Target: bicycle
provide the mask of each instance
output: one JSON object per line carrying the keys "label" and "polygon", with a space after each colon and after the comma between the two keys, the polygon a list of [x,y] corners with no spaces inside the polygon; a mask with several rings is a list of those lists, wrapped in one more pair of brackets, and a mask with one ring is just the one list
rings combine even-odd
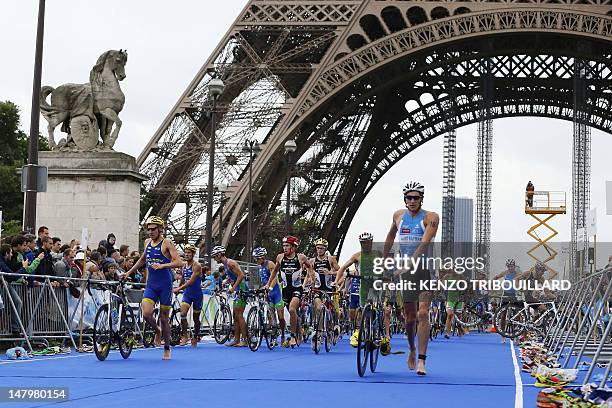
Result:
{"label": "bicycle", "polygon": [[[320,309],[314,313],[315,318],[313,322],[314,331],[313,340],[313,350],[317,355],[320,350],[320,343],[323,342],[326,352],[330,351],[332,346],[337,343],[337,337],[335,330],[337,323],[337,317],[333,302],[329,293],[314,288],[310,290],[315,294],[319,294],[322,305]],[[337,292],[332,292],[331,295],[337,295]]]}
{"label": "bicycle", "polygon": [[454,314],[456,321],[462,326],[469,329],[477,326],[479,332],[484,332],[487,327],[493,322],[493,314],[487,310],[486,301],[485,296],[480,296],[480,297],[469,299],[464,302],[464,307],[460,315]]}
{"label": "bicycle", "polygon": [[[376,293],[372,287],[369,291],[367,303],[363,308],[359,322],[359,327],[357,351],[357,370],[360,377],[364,376],[366,371],[368,360],[370,361],[370,370],[373,374],[376,369],[380,352],[380,344],[384,334],[383,324],[384,318],[380,300],[380,293]],[[355,277],[361,280],[365,279],[358,275],[347,274],[347,277]]]}
{"label": "bicycle", "polygon": [[112,286],[117,285],[115,293],[111,292],[109,302],[102,305],[98,310],[94,319],[93,344],[95,354],[99,361],[104,361],[107,357],[114,342],[117,346],[121,355],[125,360],[129,357],[133,349],[137,344],[136,333],[141,334],[139,330],[136,317],[132,309],[129,305],[125,292],[126,283],[122,282],[99,286],[110,290]]}
{"label": "bicycle", "polygon": [[219,290],[216,290],[214,295],[218,303],[219,307],[215,316],[213,326],[213,333],[215,340],[218,344],[223,344],[233,336],[233,320],[232,311],[229,305],[227,294]]}
{"label": "bicycle", "polygon": [[277,345],[278,336],[282,334],[279,325],[276,314],[276,310],[270,307],[268,300],[268,290],[264,289],[250,291],[250,295],[254,300],[247,316],[247,341],[250,350],[254,352],[258,350],[264,337],[269,350],[273,350]]}
{"label": "bicycle", "polygon": [[[510,302],[502,305],[497,311],[494,317],[494,326],[497,332],[504,337],[513,339],[529,331],[535,332],[542,336],[545,335],[548,329],[557,323],[558,318],[556,305],[554,301],[532,302],[527,302],[523,293],[517,291],[516,296],[517,302]],[[537,310],[544,309],[537,317],[532,315],[532,308]],[[522,308],[519,304],[519,301],[523,303]]]}

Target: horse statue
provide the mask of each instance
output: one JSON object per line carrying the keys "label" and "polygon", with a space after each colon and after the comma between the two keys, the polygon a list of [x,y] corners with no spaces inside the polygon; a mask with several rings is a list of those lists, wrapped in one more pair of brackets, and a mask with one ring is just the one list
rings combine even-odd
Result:
{"label": "horse statue", "polygon": [[[50,147],[54,149],[61,148],[81,150],[91,150],[95,148],[112,149],[117,139],[122,123],[118,116],[123,108],[126,99],[120,88],[119,82],[126,78],[125,65],[127,61],[127,50],[108,50],[101,55],[91,70],[88,84],[65,84],[55,88],[48,86],[42,87],[40,101],[41,112],[48,123],[48,135]],[[54,129],[61,123],[61,130],[68,134],[68,138],[57,146],[54,136]],[[47,98],[51,94],[51,104],[47,103]],[[98,137],[102,138],[102,145],[99,144]]]}

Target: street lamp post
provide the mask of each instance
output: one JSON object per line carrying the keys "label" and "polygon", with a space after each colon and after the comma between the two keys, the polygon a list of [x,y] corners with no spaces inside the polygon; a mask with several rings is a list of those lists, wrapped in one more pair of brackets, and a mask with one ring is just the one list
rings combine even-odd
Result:
{"label": "street lamp post", "polygon": [[249,192],[248,203],[247,234],[246,255],[246,261],[248,262],[250,258],[252,251],[253,234],[252,230],[253,220],[252,209],[253,211],[252,198],[252,168],[254,153],[260,151],[259,143],[255,140],[246,140],[244,148],[243,146],[243,151],[247,151],[249,154],[249,177],[248,186]]}
{"label": "street lamp post", "polygon": [[290,195],[291,179],[291,167],[292,165],[291,160],[291,156],[297,149],[297,145],[295,140],[291,139],[285,142],[284,148],[286,156],[287,168],[287,190],[286,194],[287,198],[286,204],[285,225],[286,235],[289,235],[291,231],[290,212],[290,205],[291,199]]}
{"label": "street lamp post", "polygon": [[226,198],[225,194],[228,190],[228,186],[224,184],[218,187],[218,190],[221,194],[220,204],[219,211],[219,236],[218,240],[221,245],[223,244],[223,212]]}
{"label": "street lamp post", "polygon": [[208,83],[208,96],[212,103],[212,108],[210,114],[211,135],[209,141],[209,161],[208,184],[207,211],[206,240],[208,266],[212,267],[211,257],[212,245],[213,200],[214,188],[214,165],[215,143],[215,113],[216,103],[218,99],[223,92],[225,86],[222,80],[215,78]]}
{"label": "street lamp post", "polygon": [[34,234],[36,219],[37,183],[38,147],[38,143],[40,112],[40,99],[42,68],[45,4],[45,0],[39,0],[38,19],[35,55],[35,60],[31,109],[30,131],[28,142],[28,164],[31,165],[27,176],[23,218],[23,229]]}

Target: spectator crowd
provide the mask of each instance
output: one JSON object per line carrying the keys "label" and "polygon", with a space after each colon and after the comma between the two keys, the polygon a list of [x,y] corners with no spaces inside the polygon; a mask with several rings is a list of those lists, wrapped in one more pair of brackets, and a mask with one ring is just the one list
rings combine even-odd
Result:
{"label": "spectator crowd", "polygon": [[[119,279],[120,274],[130,269],[139,258],[141,254],[136,251],[130,251],[129,245],[120,245],[117,249],[115,235],[111,233],[93,249],[83,248],[78,239],[72,239],[68,242],[64,242],[60,237],[51,237],[48,227],[42,226],[38,229],[37,237],[24,231],[14,236],[3,238],[0,242],[0,272],[28,275],[28,277],[3,275],[9,287],[9,295],[20,315],[23,303],[14,285],[21,284],[30,287],[44,284],[47,275],[53,287],[66,286],[74,297],[80,297],[79,285],[75,285],[68,280],[55,278],[80,278],[113,281]],[[146,279],[146,267],[129,277],[132,283],[144,283]],[[12,313],[11,330],[15,338],[20,332],[18,321]]]}

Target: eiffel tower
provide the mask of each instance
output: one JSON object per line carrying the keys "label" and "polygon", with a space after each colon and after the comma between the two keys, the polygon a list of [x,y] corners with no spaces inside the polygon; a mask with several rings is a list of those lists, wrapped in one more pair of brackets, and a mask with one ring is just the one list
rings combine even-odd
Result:
{"label": "eiffel tower", "polygon": [[[612,133],[612,0],[423,1],[367,0],[250,0],[168,114],[137,159],[142,172],[150,178],[146,186],[153,213],[169,219],[169,234],[193,242],[204,236],[208,171],[208,142],[214,121],[217,137],[214,180],[213,236],[236,254],[245,246],[247,227],[249,156],[242,148],[247,140],[258,140],[262,149],[252,162],[254,240],[271,231],[274,217],[284,205],[287,171],[291,170],[291,214],[318,228],[330,242],[330,251],[339,252],[355,213],[370,190],[393,165],[422,144],[447,132],[449,121],[454,128],[504,117],[531,116],[563,119]],[[579,115],[574,115],[574,80],[576,61],[580,61],[585,89]],[[213,111],[208,95],[208,83],[215,77],[226,83]],[[283,147],[287,140],[296,140],[297,152],[288,161]],[[489,77],[486,94],[482,78]],[[282,224],[273,232],[282,236]]]}

